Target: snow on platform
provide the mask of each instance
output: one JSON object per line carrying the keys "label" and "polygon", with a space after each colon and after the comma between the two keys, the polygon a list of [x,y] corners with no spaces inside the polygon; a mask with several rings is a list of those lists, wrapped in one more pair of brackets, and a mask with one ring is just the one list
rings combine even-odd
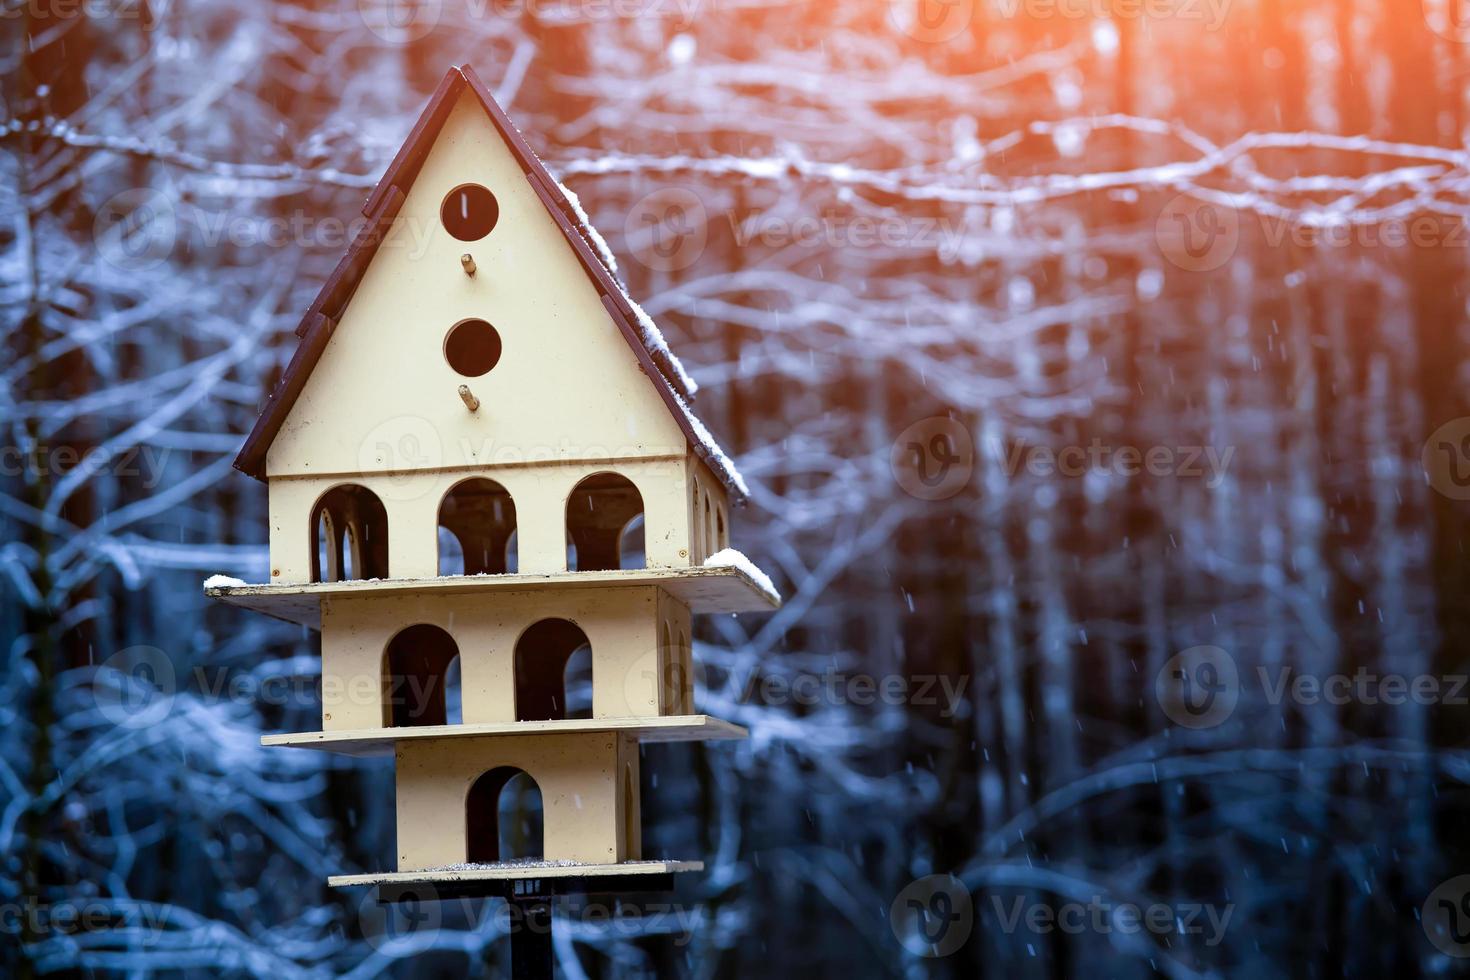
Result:
{"label": "snow on platform", "polygon": [[658,861],[650,860],[610,864],[584,864],[560,861],[534,861],[479,865],[457,865],[438,869],[331,876],[327,882],[332,887],[373,886],[444,886],[477,882],[531,879],[622,877],[703,871],[704,863],[699,861]]}

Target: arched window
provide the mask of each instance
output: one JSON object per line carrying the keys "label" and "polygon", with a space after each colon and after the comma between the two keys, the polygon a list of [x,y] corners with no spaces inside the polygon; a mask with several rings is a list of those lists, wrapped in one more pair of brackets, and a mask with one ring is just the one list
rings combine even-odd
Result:
{"label": "arched window", "polygon": [[421,624],[404,628],[392,638],[386,647],[383,660],[384,720],[386,727],[417,727],[449,724],[448,707],[451,701],[458,701],[458,694],[448,695],[451,668],[460,653],[451,635],[434,625]]}
{"label": "arched window", "polygon": [[711,498],[707,493],[704,500],[704,534],[708,549],[707,556],[715,553],[718,549],[718,541],[713,518]]}
{"label": "arched window", "polygon": [[477,478],[460,482],[446,494],[439,508],[439,575],[504,574],[516,563],[511,556],[516,529],[515,505],[508,492],[498,483],[489,479]]}
{"label": "arched window", "polygon": [[717,507],[716,513],[717,551],[727,549],[729,545],[728,528],[726,520],[726,511],[725,506],[721,505]]}
{"label": "arched window", "polygon": [[684,714],[694,714],[694,687],[692,649],[687,635],[682,630],[679,635],[678,645],[680,669],[679,673],[680,709]]}
{"label": "arched window", "polygon": [[633,775],[633,765],[629,763],[624,765],[623,792],[624,835],[624,861],[641,860],[641,831],[639,809],[638,785]]}
{"label": "arched window", "polygon": [[584,643],[574,650],[567,660],[563,672],[563,689],[565,693],[565,709],[563,717],[567,719],[589,719],[593,717],[592,655],[590,646]]}
{"label": "arched window", "polygon": [[376,494],[362,486],[348,484],[334,487],[322,496],[313,507],[309,525],[313,538],[311,578],[313,582],[331,582],[388,577],[388,524],[386,510]]}
{"label": "arched window", "polygon": [[694,564],[701,564],[709,554],[706,544],[703,531],[703,523],[701,519],[703,494],[697,477],[693,482],[691,533],[692,560]]}
{"label": "arched window", "polygon": [[621,534],[619,542],[619,567],[625,569],[646,568],[645,535],[645,516],[640,513],[627,524]]}
{"label": "arched window", "polygon": [[670,627],[666,622],[662,629],[662,643],[659,654],[661,715],[675,715],[681,713],[680,677],[682,672],[682,658],[680,650],[676,647]]}
{"label": "arched window", "polygon": [[508,574],[514,574],[518,572],[518,531],[513,531],[506,546],[506,570]]}
{"label": "arched window", "polygon": [[315,524],[314,533],[315,547],[312,554],[312,571],[311,576],[313,582],[338,581],[342,579],[342,561],[344,556],[343,539],[338,532],[334,516],[329,510],[321,509],[314,517]]}
{"label": "arched window", "polygon": [[569,718],[567,684],[568,664],[580,648],[587,648],[586,687],[590,692],[592,669],[590,644],[584,632],[572,622],[561,619],[546,619],[534,624],[522,633],[515,646],[514,657],[516,721],[557,720]]}
{"label": "arched window", "polygon": [[460,724],[464,721],[462,690],[462,657],[456,655],[445,670],[444,680],[446,724]]}
{"label": "arched window", "polygon": [[[642,528],[643,502],[637,489],[628,479],[616,474],[604,473],[590,476],[577,485],[568,498],[566,515],[569,550],[569,569],[573,571],[596,571],[646,567],[642,550],[643,537]],[[638,534],[631,534],[634,520],[638,520]]]}
{"label": "arched window", "polygon": [[483,774],[472,784],[466,798],[466,860],[474,865],[543,859],[544,851],[544,810],[539,786],[525,771],[512,767],[498,767]]}

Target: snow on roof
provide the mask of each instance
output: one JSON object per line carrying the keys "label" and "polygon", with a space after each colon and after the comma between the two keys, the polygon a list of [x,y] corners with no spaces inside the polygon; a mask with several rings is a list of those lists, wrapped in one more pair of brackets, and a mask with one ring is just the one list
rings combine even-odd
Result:
{"label": "snow on roof", "polygon": [[558,179],[557,186],[571,206],[583,230],[603,261],[610,271],[616,275],[619,271],[615,256],[605,240],[592,223],[578,196]]}
{"label": "snow on roof", "polygon": [[690,409],[685,401],[675,393],[675,401],[688,422],[688,426],[698,441],[703,451],[702,455],[706,463],[718,478],[732,486],[742,498],[748,498],[750,494],[748,486],[733,462],[716,441],[705,425]]}
{"label": "snow on roof", "polygon": [[778,602],[781,598],[770,577],[740,551],[727,548],[708,558],[704,563],[704,567],[726,567],[738,569],[752,579],[760,589]]}
{"label": "snow on roof", "polygon": [[581,231],[603,261],[627,305],[634,313],[642,342],[646,348],[660,356],[673,375],[676,383],[675,399],[704,452],[705,461],[721,480],[732,485],[742,497],[749,497],[749,489],[730,457],[722,449],[704,424],[693,412],[686,400],[697,394],[699,387],[673,352],[661,330],[651,316],[631,296],[617,273],[617,263],[606,241],[593,225],[578,196],[558,180],[556,185],[571,206]]}
{"label": "snow on roof", "polygon": [[[606,240],[593,224],[578,195],[565,185],[539,157],[528,143],[524,143],[526,154],[540,167],[570,208],[577,229],[592,248],[609,274],[612,283],[617,289],[620,297],[635,315],[644,347],[663,361],[658,366],[665,369],[679,396],[691,399],[698,393],[699,387],[673,352],[657,323],[633,299],[621,278],[617,260]],[[520,130],[507,118],[507,124],[520,136]]]}
{"label": "snow on roof", "polygon": [[676,376],[677,380],[691,398],[698,393],[699,386],[688,373],[670,347],[660,329],[655,322],[631,296],[624,289],[624,294],[630,307],[636,316],[640,329],[640,335],[646,347],[659,353],[665,358],[667,365]]}
{"label": "snow on roof", "polygon": [[674,353],[656,323],[631,296],[619,275],[619,269],[615,256],[604,238],[592,223],[578,196],[558,180],[556,185],[570,204],[582,232],[613,276],[625,300],[637,318],[641,339],[646,347],[662,356],[678,384],[690,398],[697,394],[698,386]]}

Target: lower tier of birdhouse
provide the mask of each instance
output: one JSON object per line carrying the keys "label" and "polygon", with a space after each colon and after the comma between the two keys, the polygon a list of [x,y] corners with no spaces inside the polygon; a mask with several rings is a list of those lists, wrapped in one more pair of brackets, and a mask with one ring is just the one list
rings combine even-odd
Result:
{"label": "lower tier of birdhouse", "polygon": [[[640,759],[637,739],[612,733],[572,734],[408,740],[396,748],[397,870],[416,871],[465,865],[491,865],[524,858],[591,865],[617,864],[642,859],[639,797]],[[542,813],[541,846],[529,840],[509,854],[505,845],[524,827],[502,828],[501,819],[507,812],[505,793],[525,786],[524,774],[539,793]]]}
{"label": "lower tier of birdhouse", "polygon": [[368,732],[265,736],[266,745],[321,748],[358,754],[389,750],[395,758],[397,857],[395,871],[334,877],[333,885],[460,883],[504,879],[592,878],[609,875],[663,875],[700,869],[698,862],[645,859],[642,848],[639,740],[658,741],[743,738],[744,729],[706,716],[599,721],[589,720],[518,724],[485,734],[468,725],[434,729],[381,729]]}

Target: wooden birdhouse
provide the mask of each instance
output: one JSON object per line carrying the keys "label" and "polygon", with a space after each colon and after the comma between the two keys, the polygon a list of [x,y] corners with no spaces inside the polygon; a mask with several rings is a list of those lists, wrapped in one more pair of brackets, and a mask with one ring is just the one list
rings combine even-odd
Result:
{"label": "wooden birdhouse", "polygon": [[[364,208],[366,223],[299,325],[300,344],[235,464],[268,485],[271,571],[267,585],[209,584],[210,596],[321,631],[322,730],[265,737],[264,744],[390,756],[396,760],[397,869],[333,877],[336,885],[664,875],[702,865],[645,855],[640,837],[640,742],[741,738],[745,731],[694,709],[691,622],[693,614],[774,610],[780,601],[763,575],[728,548],[730,508],[746,496],[740,477],[687,407],[694,388],[651,321],[625,293],[612,258],[572,196],[553,179],[469,67],[449,71]],[[512,842],[501,818],[511,787],[540,790],[544,840]],[[577,700],[575,680],[590,677],[590,698]]]}

